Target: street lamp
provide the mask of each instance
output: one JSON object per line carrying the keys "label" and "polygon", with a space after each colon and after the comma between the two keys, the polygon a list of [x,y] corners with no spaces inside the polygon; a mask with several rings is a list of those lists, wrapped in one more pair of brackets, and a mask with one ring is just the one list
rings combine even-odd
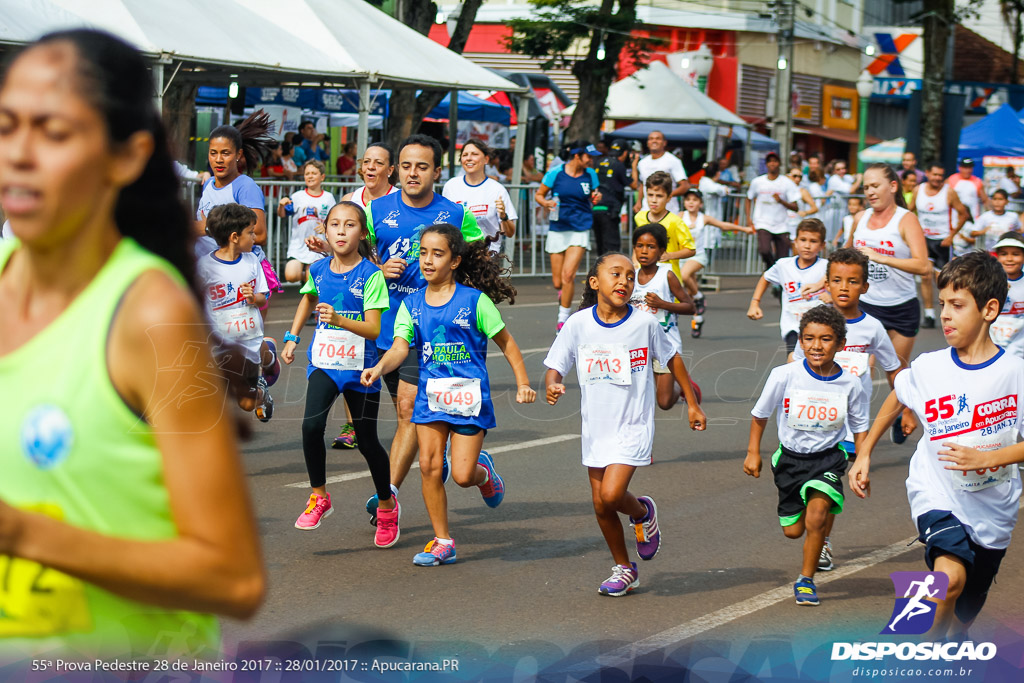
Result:
{"label": "street lamp", "polygon": [[706,93],[706,89],[708,77],[713,66],[713,57],[709,47],[705,44],[701,44],[693,56],[692,60],[692,64],[697,77],[697,87],[701,93]]}
{"label": "street lamp", "polygon": [[858,173],[863,172],[863,162],[861,159],[861,154],[865,146],[866,128],[868,113],[869,100],[874,88],[874,77],[866,70],[862,71],[856,83],[856,89],[859,99],[859,133],[857,155],[857,163]]}

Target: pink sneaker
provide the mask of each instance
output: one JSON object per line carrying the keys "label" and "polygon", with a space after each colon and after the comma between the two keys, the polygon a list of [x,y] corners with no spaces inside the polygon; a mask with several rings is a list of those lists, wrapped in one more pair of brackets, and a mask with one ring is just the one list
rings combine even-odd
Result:
{"label": "pink sneaker", "polygon": [[392,546],[399,540],[400,534],[399,522],[401,514],[401,506],[396,497],[394,497],[396,506],[393,510],[385,510],[379,507],[377,511],[377,524],[374,542],[377,547],[382,548],[388,548]]}
{"label": "pink sneaker", "polygon": [[308,504],[305,510],[298,518],[294,526],[298,529],[303,530],[313,530],[319,527],[323,518],[330,515],[333,510],[329,493],[326,498],[313,493],[310,496]]}

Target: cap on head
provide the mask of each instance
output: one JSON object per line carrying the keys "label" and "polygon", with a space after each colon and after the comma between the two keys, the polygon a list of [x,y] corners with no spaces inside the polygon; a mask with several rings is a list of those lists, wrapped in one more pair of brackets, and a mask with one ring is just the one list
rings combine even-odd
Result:
{"label": "cap on head", "polygon": [[959,166],[968,167],[972,167],[976,164],[972,158],[962,158],[959,162]]}
{"label": "cap on head", "polygon": [[781,162],[781,158],[779,154],[773,151],[768,153],[765,157],[766,162],[772,159]]}
{"label": "cap on head", "polygon": [[623,139],[614,139],[609,148],[613,152],[618,154],[626,150],[628,143]]}
{"label": "cap on head", "polygon": [[1011,233],[1002,235],[1000,238],[992,248],[992,251],[995,251],[1002,247],[1014,247],[1024,250],[1024,236],[1014,233]]}
{"label": "cap on head", "polygon": [[699,199],[703,200],[703,195],[701,191],[695,187],[690,186],[683,195],[684,199],[689,196],[694,196]]}

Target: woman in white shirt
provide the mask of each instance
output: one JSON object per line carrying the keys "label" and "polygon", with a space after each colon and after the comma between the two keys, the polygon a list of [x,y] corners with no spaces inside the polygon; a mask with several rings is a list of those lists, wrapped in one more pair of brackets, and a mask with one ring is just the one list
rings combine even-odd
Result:
{"label": "woman in white shirt", "polygon": [[496,180],[487,174],[487,164],[491,151],[480,140],[470,139],[462,147],[460,159],[464,174],[451,179],[445,183],[442,194],[446,198],[466,206],[475,217],[480,228],[489,243],[489,251],[499,252],[501,237],[512,237],[515,233],[516,221],[518,217],[506,188]]}
{"label": "woman in white shirt", "polygon": [[395,192],[400,191],[393,185],[396,179],[394,161],[394,153],[390,146],[382,142],[374,142],[367,147],[361,160],[358,173],[364,181],[364,186],[344,196],[341,201],[352,201],[366,208],[372,200]]}

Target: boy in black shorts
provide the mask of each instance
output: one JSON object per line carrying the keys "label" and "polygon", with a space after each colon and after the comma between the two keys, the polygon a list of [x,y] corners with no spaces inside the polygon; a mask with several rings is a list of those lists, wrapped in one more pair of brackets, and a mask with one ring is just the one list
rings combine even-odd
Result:
{"label": "boy in black shorts", "polygon": [[790,363],[773,369],[753,410],[748,451],[743,467],[746,474],[759,478],[762,465],[760,446],[768,418],[775,411],[780,444],[772,457],[771,466],[779,496],[778,515],[786,537],[796,539],[806,534],[803,546],[802,569],[793,588],[797,605],[819,605],[814,578],[824,541],[828,516],[843,511],[844,496],[841,478],[846,472],[847,455],[839,443],[844,439],[848,421],[858,451],[868,424],[869,401],[860,378],[845,370],[833,359],[845,345],[846,324],[841,313],[831,307],[819,306],[804,313],[800,321],[799,342],[805,354],[804,361]]}

